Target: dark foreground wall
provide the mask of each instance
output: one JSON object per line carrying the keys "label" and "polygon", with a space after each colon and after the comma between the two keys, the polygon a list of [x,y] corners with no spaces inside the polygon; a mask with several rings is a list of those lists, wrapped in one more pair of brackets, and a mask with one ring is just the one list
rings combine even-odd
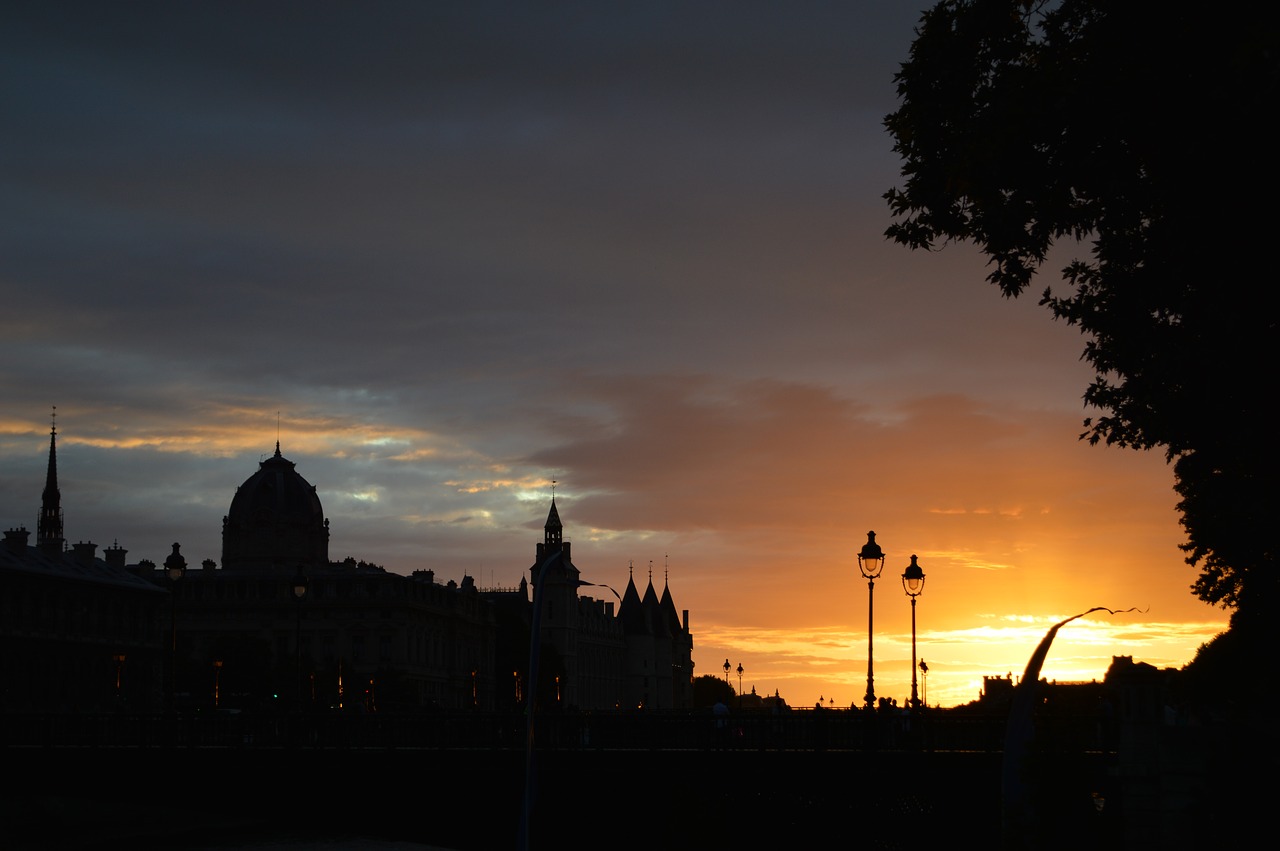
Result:
{"label": "dark foreground wall", "polygon": [[[3,752],[7,777],[20,779],[19,787],[4,802],[9,848],[105,847],[162,848],[200,847],[216,839],[246,844],[281,831],[311,837],[366,836],[461,849],[516,849],[521,818],[526,760],[520,751],[408,749],[10,748]],[[1000,848],[1000,754],[985,753],[806,751],[615,751],[603,750],[550,751],[538,754],[534,772],[537,804],[530,823],[531,847],[553,849],[779,847],[929,848],[972,844]],[[1054,769],[1062,780],[1059,826],[1042,847],[1064,847],[1081,839],[1105,848],[1103,817],[1092,812],[1084,790],[1107,770],[1083,756]]]}

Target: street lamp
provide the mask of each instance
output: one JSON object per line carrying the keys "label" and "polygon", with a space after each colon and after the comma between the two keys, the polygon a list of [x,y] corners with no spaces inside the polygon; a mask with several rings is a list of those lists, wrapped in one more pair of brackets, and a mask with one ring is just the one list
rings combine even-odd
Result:
{"label": "street lamp", "polygon": [[115,685],[115,695],[118,702],[121,696],[122,676],[122,670],[126,659],[126,655],[122,653],[113,654],[113,660],[116,666]]}
{"label": "street lamp", "polygon": [[913,554],[909,565],[902,575],[902,581],[905,593],[911,598],[912,616],[912,688],[910,704],[911,708],[918,708],[919,704],[917,685],[916,658],[916,599],[922,592],[926,575],[917,563],[917,556]]}
{"label": "street lamp", "polygon": [[927,675],[929,670],[925,660],[921,659],[917,667],[921,673],[921,680],[922,701],[927,707]]}
{"label": "street lamp", "polygon": [[303,690],[301,674],[301,621],[302,603],[307,594],[309,583],[302,565],[298,564],[293,583],[292,589],[296,604],[296,617],[295,650],[296,661],[295,688],[297,703],[300,710],[302,704]]}
{"label": "street lamp", "polygon": [[885,557],[880,547],[875,541],[875,531],[868,531],[868,541],[857,555],[859,568],[862,576],[868,580],[868,644],[867,687],[864,699],[867,708],[874,708],[875,702],[873,666],[873,599],[874,581],[879,575],[884,565]]}
{"label": "street lamp", "polygon": [[741,711],[742,705],[742,681],[744,669],[741,663],[739,663],[736,669],[738,675],[739,681],[738,698],[739,696],[739,708]]}
{"label": "street lamp", "polygon": [[171,604],[170,666],[169,707],[171,711],[176,710],[176,689],[177,683],[176,658],[176,622],[177,584],[184,575],[186,567],[185,559],[180,553],[180,544],[175,542],[172,546],[172,552],[166,559],[164,563],[165,574],[170,584]]}
{"label": "street lamp", "polygon": [[729,685],[729,676],[731,668],[728,658],[726,658],[723,667],[725,674],[726,685]]}

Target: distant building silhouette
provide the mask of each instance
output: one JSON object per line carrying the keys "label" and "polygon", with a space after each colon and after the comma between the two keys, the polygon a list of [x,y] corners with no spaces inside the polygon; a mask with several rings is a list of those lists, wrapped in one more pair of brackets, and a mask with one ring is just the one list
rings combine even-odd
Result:
{"label": "distant building silhouette", "polygon": [[285,569],[292,574],[299,565],[310,570],[329,563],[329,526],[315,487],[295,471],[295,463],[283,458],[278,440],[274,455],[259,464],[259,470],[237,489],[223,523],[222,568],[238,571]]}
{"label": "distant building silhouette", "polygon": [[[565,540],[557,506],[553,497],[544,528],[544,539],[536,548],[534,564],[529,568],[530,584],[536,599],[539,581],[543,583],[540,640],[545,663],[540,669],[540,686],[552,703],[579,709],[656,709],[689,708],[693,705],[692,635],[688,627],[688,611],[680,618],[667,583],[660,599],[650,578],[643,599],[638,592],[632,574],[615,614],[614,603],[578,596],[579,588],[595,584],[583,581],[572,559],[570,542]],[[517,617],[528,635],[533,602],[527,598],[523,579],[513,603],[510,592],[489,594],[508,618]],[[520,666],[520,660],[512,657],[512,666]]]}
{"label": "distant building silhouette", "polygon": [[56,428],[51,428],[48,470],[40,508],[35,546],[31,545],[29,531],[23,526],[8,529],[0,546],[0,712],[99,712],[120,709],[151,711],[161,706],[162,626],[169,596],[161,589],[134,576],[125,568],[125,550],[113,545],[98,558],[96,543],[80,542],[67,549],[65,545],[56,460]]}
{"label": "distant building silhouette", "polygon": [[[97,558],[94,543],[65,548],[56,459],[56,429],[51,429],[49,463],[34,547],[25,528],[7,531],[0,559],[0,655],[5,666],[3,705],[8,708],[98,710],[115,701],[144,712],[172,705],[181,710],[302,708],[377,711],[426,708],[494,710],[513,709],[535,696],[541,705],[580,709],[679,708],[692,706],[692,642],[687,611],[679,618],[668,586],[659,598],[651,579],[642,599],[632,577],[618,605],[578,594],[585,583],[574,565],[554,498],[530,574],[515,589],[479,589],[471,576],[439,585],[432,569],[402,575],[358,559],[329,559],[330,528],[316,490],[277,449],[237,488],[222,523],[222,566],[208,558],[171,581],[165,565],[187,564],[177,543],[162,566],[150,560],[126,564],[126,551],[114,545]],[[533,690],[526,684],[534,590],[542,582],[541,675]]]}
{"label": "distant building silhouette", "polygon": [[[372,711],[431,707],[492,710],[495,706],[495,612],[479,597],[471,577],[440,586],[430,570],[404,576],[356,558],[329,561],[329,526],[315,488],[277,448],[236,491],[223,522],[222,567],[208,559],[176,584],[179,643],[182,651],[183,693],[196,706],[210,703],[216,669],[222,705],[261,709],[268,705]],[[162,572],[152,569],[142,573],[157,582],[164,582]]]}

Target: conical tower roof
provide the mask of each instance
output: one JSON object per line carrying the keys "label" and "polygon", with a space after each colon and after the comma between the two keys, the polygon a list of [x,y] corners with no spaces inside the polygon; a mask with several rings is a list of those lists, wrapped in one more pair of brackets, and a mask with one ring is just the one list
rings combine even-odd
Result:
{"label": "conical tower roof", "polygon": [[651,631],[657,636],[670,638],[671,634],[670,627],[665,616],[659,599],[652,582],[652,571],[650,571],[649,581],[642,601],[646,618],[650,625]]}
{"label": "conical tower roof", "polygon": [[651,631],[645,609],[632,575],[629,579],[621,601],[618,615],[623,627],[624,632],[629,635],[649,634]]}

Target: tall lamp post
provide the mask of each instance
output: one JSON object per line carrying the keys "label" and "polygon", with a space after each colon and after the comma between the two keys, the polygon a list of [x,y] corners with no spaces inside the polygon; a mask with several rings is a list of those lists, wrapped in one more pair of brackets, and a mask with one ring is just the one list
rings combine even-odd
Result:
{"label": "tall lamp post", "polygon": [[884,564],[885,557],[880,547],[875,541],[875,531],[868,531],[868,541],[862,548],[858,555],[858,564],[862,576],[868,580],[868,643],[867,686],[864,701],[867,708],[874,708],[875,702],[873,664],[873,598],[874,582],[879,576]]}
{"label": "tall lamp post", "polygon": [[219,708],[220,704],[220,675],[223,665],[223,660],[214,660],[215,680],[213,694],[213,701],[215,710]]}
{"label": "tall lamp post", "polygon": [[726,685],[728,686],[730,684],[729,677],[731,666],[729,661],[727,657],[724,663],[723,668],[725,675]]}
{"label": "tall lamp post", "polygon": [[169,704],[170,711],[176,710],[176,689],[177,685],[176,652],[176,621],[177,585],[184,575],[186,567],[185,559],[180,553],[180,544],[175,542],[172,546],[172,552],[166,559],[164,565],[165,573],[170,584],[171,602],[170,663]]}
{"label": "tall lamp post", "polygon": [[922,682],[921,683],[922,701],[927,707],[927,677],[929,669],[924,659],[920,659],[918,667],[921,673]]}
{"label": "tall lamp post", "polygon": [[115,696],[118,702],[121,697],[122,675],[122,670],[126,659],[126,655],[122,653],[113,654],[113,660],[116,666],[115,683]]}
{"label": "tall lamp post", "polygon": [[303,689],[301,673],[301,620],[302,604],[307,594],[309,583],[302,565],[298,564],[293,583],[292,589],[295,600],[296,616],[295,647],[296,666],[295,677],[295,688],[298,708],[302,707]]}
{"label": "tall lamp post", "polygon": [[738,697],[739,699],[739,708],[741,711],[742,705],[742,681],[744,669],[740,661],[736,669],[738,675],[739,683]]}
{"label": "tall lamp post", "polygon": [[910,706],[914,709],[919,707],[917,684],[916,637],[916,599],[922,592],[926,575],[917,563],[917,556],[913,554],[909,565],[902,575],[902,581],[905,593],[911,598],[912,616],[912,686]]}

